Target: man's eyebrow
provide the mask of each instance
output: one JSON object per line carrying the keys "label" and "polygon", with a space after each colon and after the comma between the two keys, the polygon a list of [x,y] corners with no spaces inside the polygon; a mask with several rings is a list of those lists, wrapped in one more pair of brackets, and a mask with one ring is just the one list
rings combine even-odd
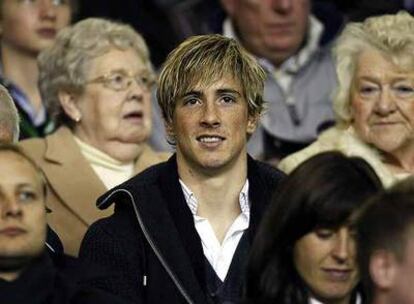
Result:
{"label": "man's eyebrow", "polygon": [[223,94],[228,93],[234,94],[240,96],[242,96],[242,94],[238,91],[234,89],[228,88],[222,88],[215,91],[219,94]]}
{"label": "man's eyebrow", "polygon": [[183,98],[189,96],[194,96],[199,97],[203,95],[203,93],[201,91],[193,90],[192,91],[186,92],[182,94],[181,98]]}

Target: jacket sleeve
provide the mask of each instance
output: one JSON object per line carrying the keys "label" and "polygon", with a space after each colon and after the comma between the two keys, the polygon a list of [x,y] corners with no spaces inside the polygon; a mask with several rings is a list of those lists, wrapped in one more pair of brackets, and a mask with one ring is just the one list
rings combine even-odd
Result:
{"label": "jacket sleeve", "polygon": [[82,261],[93,265],[99,269],[99,273],[84,281],[84,285],[101,289],[136,303],[144,303],[144,291],[142,277],[142,269],[141,265],[142,258],[139,253],[144,249],[140,248],[139,244],[135,244],[137,237],[133,240],[122,234],[122,229],[116,229],[116,234],[110,228],[115,225],[115,227],[120,228],[110,219],[114,216],[97,221],[89,228],[82,242],[79,257]]}

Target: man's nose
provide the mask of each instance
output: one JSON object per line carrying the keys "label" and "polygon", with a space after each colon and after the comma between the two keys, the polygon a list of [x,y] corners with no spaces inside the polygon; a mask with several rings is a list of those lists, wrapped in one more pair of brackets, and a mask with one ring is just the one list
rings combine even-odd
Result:
{"label": "man's nose", "polygon": [[205,102],[203,106],[203,108],[201,120],[201,124],[205,126],[212,127],[216,127],[220,125],[220,116],[218,106],[213,102]]}
{"label": "man's nose", "polygon": [[[294,0],[270,0],[271,6],[272,9],[276,11],[283,12],[285,12],[289,11],[292,7],[293,1],[296,1]],[[264,1],[266,0],[262,0],[260,1]]]}
{"label": "man's nose", "polygon": [[1,209],[1,214],[3,218],[10,217],[18,217],[22,215],[22,211],[21,204],[17,201],[15,199],[9,198],[2,198],[0,203]]}

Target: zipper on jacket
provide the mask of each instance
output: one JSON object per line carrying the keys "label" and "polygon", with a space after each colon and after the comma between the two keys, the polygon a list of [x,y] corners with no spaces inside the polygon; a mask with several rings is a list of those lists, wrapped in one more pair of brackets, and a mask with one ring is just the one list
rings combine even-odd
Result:
{"label": "zipper on jacket", "polygon": [[[182,295],[189,304],[195,304],[190,297],[184,288],[181,284],[179,280],[175,275],[163,257],[152,239],[149,234],[144,224],[137,208],[135,204],[135,201],[133,196],[128,190],[124,189],[118,189],[110,193],[104,200],[100,205],[104,204],[111,197],[118,192],[124,192],[130,197],[133,208],[139,225],[146,239],[157,257],[164,268],[167,272]],[[147,279],[145,274],[145,284]]]}

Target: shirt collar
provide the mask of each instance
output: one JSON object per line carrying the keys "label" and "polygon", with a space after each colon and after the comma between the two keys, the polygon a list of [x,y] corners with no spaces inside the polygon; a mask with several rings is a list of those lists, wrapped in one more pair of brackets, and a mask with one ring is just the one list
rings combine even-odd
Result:
{"label": "shirt collar", "polygon": [[[194,194],[188,187],[180,178],[179,180],[180,184],[182,188],[185,199],[186,202],[191,211],[194,216],[197,215],[198,202]],[[250,205],[248,197],[249,183],[248,179],[246,179],[245,183],[239,195],[239,202],[241,211],[244,215],[250,212]]]}
{"label": "shirt collar", "polygon": [[[309,304],[325,304],[312,297],[309,300]],[[360,294],[357,294],[356,299],[356,300],[355,304],[361,304],[362,302]]]}
{"label": "shirt collar", "polygon": [[[309,25],[308,29],[306,42],[304,46],[299,50],[299,52],[289,58],[278,68],[291,73],[296,73],[308,62],[318,49],[320,40],[324,30],[324,26],[317,18],[310,14],[309,21]],[[239,41],[234,27],[230,19],[226,18],[223,24],[223,35],[227,37],[235,39]],[[275,70],[276,68],[268,59],[264,58],[257,58],[259,62],[263,67],[271,72]]]}

